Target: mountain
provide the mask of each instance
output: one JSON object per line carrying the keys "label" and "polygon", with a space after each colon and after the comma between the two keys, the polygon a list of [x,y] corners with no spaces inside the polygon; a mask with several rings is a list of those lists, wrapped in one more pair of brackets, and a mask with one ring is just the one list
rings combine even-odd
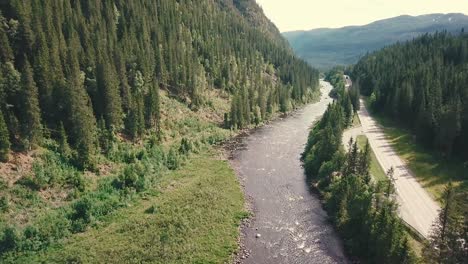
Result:
{"label": "mountain", "polygon": [[299,31],[282,33],[288,40],[296,53],[312,65],[321,69],[325,69],[338,65],[346,65],[356,63],[360,57],[367,53],[395,43],[409,40],[426,33],[432,33],[437,31],[460,32],[463,28],[468,29],[468,15],[453,13],[455,14],[433,14],[418,16],[410,16],[406,15],[378,21],[362,26],[351,26],[335,29],[324,28],[307,31]]}
{"label": "mountain", "polygon": [[209,99],[205,96],[209,90],[224,91],[235,97],[249,98],[250,101],[236,99],[226,121],[229,126],[244,127],[254,122],[254,115],[257,123],[264,119],[278,108],[287,109],[290,104],[305,102],[318,86],[317,72],[295,57],[276,27],[265,17],[260,7],[253,0],[208,0],[198,3],[188,0],[175,2],[138,0],[129,2],[119,0],[104,2],[93,0],[74,1],[63,3],[59,1],[44,3],[15,0],[0,3],[0,30],[2,75],[0,79],[5,80],[0,97],[0,108],[9,131],[10,143],[14,149],[29,149],[39,144],[43,127],[53,140],[60,135],[51,132],[56,131],[63,125],[64,131],[73,148],[83,151],[79,156],[83,165],[91,159],[95,131],[100,121],[106,129],[124,133],[134,139],[143,136],[147,129],[156,128],[159,132],[159,90],[168,91],[171,96],[185,103],[194,110],[204,105]]}

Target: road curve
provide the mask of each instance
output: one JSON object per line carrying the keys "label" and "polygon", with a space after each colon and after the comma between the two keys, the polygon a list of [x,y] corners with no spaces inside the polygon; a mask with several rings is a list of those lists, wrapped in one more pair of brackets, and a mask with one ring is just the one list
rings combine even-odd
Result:
{"label": "road curve", "polygon": [[400,157],[399,157],[391,146],[382,130],[366,109],[364,101],[361,98],[361,107],[358,114],[361,121],[364,134],[366,135],[375,154],[384,171],[388,171],[392,166],[394,170],[395,185],[397,194],[397,200],[399,204],[399,215],[405,222],[427,238],[430,234],[431,228],[438,215],[439,207],[436,203],[416,180]]}

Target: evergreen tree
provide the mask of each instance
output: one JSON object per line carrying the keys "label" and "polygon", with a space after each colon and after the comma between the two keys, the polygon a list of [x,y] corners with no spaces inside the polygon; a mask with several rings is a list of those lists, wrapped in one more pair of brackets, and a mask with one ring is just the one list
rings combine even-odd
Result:
{"label": "evergreen tree", "polygon": [[4,162],[8,160],[9,153],[10,149],[10,145],[9,136],[8,130],[4,119],[3,114],[0,109],[0,162]]}
{"label": "evergreen tree", "polygon": [[24,148],[29,149],[35,146],[40,143],[42,132],[39,103],[38,92],[36,84],[33,78],[32,70],[28,60],[26,59],[24,64],[22,77],[21,82],[21,107],[20,112],[21,120],[20,118],[21,126],[21,133],[24,139],[23,146]]}
{"label": "evergreen tree", "polygon": [[438,220],[434,223],[432,232],[429,242],[424,249],[424,254],[425,260],[429,263],[461,263],[465,260],[467,255],[466,250],[466,246],[463,240],[466,236],[466,224],[457,205],[457,202],[455,198],[455,191],[451,182],[446,187],[443,197],[443,206],[439,214]]}

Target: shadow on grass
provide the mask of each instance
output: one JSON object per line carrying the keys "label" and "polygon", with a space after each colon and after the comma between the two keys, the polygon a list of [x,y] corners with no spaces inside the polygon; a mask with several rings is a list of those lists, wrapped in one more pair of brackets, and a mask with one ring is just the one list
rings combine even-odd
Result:
{"label": "shadow on grass", "polygon": [[410,131],[393,121],[381,115],[373,114],[372,115],[382,127],[391,145],[400,157],[405,160],[412,173],[426,190],[439,202],[443,191],[448,182],[452,181],[459,192],[468,192],[468,168],[464,167],[464,162],[454,157],[448,158],[443,156],[439,153],[424,147],[417,143]]}

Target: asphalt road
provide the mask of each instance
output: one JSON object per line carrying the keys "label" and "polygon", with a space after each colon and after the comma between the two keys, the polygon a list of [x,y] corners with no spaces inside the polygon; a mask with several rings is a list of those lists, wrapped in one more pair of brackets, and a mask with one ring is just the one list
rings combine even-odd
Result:
{"label": "asphalt road", "polygon": [[394,174],[397,197],[397,201],[399,204],[399,215],[405,222],[415,229],[425,237],[429,236],[432,225],[438,216],[439,206],[429,195],[417,181],[402,160],[396,153],[387,140],[382,130],[368,112],[362,99],[361,102],[361,108],[358,112],[362,125],[362,132],[366,135],[375,154],[384,171],[388,171],[392,166],[394,169]]}

